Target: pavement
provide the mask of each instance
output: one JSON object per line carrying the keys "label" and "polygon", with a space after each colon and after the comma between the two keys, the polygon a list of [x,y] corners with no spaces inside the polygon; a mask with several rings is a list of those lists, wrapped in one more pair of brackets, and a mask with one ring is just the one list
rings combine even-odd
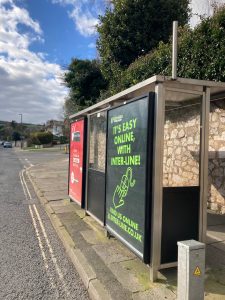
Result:
{"label": "pavement", "polygon": [[[131,299],[135,300],[154,299],[176,299],[177,282],[176,273],[176,269],[169,269],[165,270],[159,274],[159,280],[155,283],[151,283],[149,279],[149,268],[120,242],[113,238],[108,238],[104,229],[93,218],[89,216],[75,203],[69,200],[67,191],[68,161],[68,156],[66,155],[62,158],[53,160],[37,165],[29,167],[27,173],[41,202],[65,248],[67,254],[70,258],[79,274],[88,292],[91,299]],[[205,299],[225,299],[225,216],[215,214],[208,212],[208,227],[206,255],[205,295]]]}

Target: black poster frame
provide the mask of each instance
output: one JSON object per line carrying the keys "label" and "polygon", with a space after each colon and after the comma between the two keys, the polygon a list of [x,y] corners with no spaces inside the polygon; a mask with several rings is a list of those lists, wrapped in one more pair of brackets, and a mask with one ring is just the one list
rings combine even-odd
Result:
{"label": "black poster frame", "polygon": [[[89,115],[88,122],[89,141],[88,146],[88,153],[90,153],[90,118],[95,115],[99,113],[105,112],[106,116],[106,123],[105,142],[106,140],[105,155],[104,157],[105,161],[105,166],[104,171],[100,171],[93,168],[89,167],[89,162],[88,160],[87,163],[87,189],[86,191],[87,195],[87,199],[85,209],[87,214],[91,216],[98,222],[103,226],[104,226],[105,222],[105,198],[106,176],[106,170],[107,136],[107,116],[108,116],[107,112],[108,108],[104,108]],[[103,187],[103,191],[100,189],[96,189],[95,190],[94,196],[90,195],[91,189],[93,193],[93,185],[95,189],[98,185],[99,185],[99,181]],[[99,203],[103,202],[103,208],[99,210],[98,204],[101,204]],[[90,199],[92,199],[93,198],[94,200],[98,199],[98,201],[91,201],[94,206],[92,205],[92,209],[90,209],[91,203]],[[97,184],[93,182],[91,181],[98,181]],[[102,199],[104,201],[99,201],[99,199],[101,200]],[[89,156],[86,158],[89,160]],[[95,212],[98,211],[98,213]]]}
{"label": "black poster frame", "polygon": [[110,111],[129,104],[140,100],[145,98],[148,103],[147,127],[147,131],[146,136],[147,136],[146,155],[146,163],[145,186],[145,201],[144,205],[145,211],[144,229],[143,240],[143,253],[142,255],[130,244],[122,237],[113,230],[107,225],[106,210],[106,204],[107,182],[106,178],[105,193],[105,221],[104,223],[107,231],[110,235],[114,236],[123,243],[133,252],[142,259],[144,263],[149,264],[150,262],[151,240],[151,233],[152,211],[152,185],[153,163],[154,135],[154,129],[155,119],[154,115],[155,107],[155,92],[150,92],[150,93],[137,97],[121,105],[113,107],[107,110],[106,147],[106,165],[105,176],[107,179],[108,145],[108,129],[109,113]]}
{"label": "black poster frame", "polygon": [[83,209],[85,208],[85,204],[86,182],[86,170],[87,150],[86,152],[87,144],[87,117],[85,116],[78,119],[72,120],[70,122],[70,128],[69,147],[69,153],[68,172],[68,193],[69,197],[71,200],[79,205],[69,194],[70,173],[70,162],[71,136],[71,127],[73,123],[83,120],[84,122],[83,142],[83,163],[82,167],[83,171],[82,176],[82,188],[81,207]]}

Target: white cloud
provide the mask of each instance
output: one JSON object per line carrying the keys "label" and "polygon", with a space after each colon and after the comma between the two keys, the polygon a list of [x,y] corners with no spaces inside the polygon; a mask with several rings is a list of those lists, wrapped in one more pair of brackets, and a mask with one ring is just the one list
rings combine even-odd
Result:
{"label": "white cloud", "polygon": [[57,3],[64,6],[68,6],[68,9],[70,18],[74,21],[77,31],[82,35],[86,37],[91,36],[96,34],[96,26],[99,22],[98,17],[98,15],[102,14],[106,6],[106,4],[110,1],[106,0],[52,0],[52,3],[56,4]]}
{"label": "white cloud", "polygon": [[96,34],[96,27],[98,23],[98,19],[93,16],[90,11],[83,11],[79,8],[74,8],[70,14],[70,16],[74,21],[76,25],[77,30],[79,31],[81,35],[86,36],[90,36]]}
{"label": "white cloud", "polygon": [[89,46],[87,47],[92,49],[96,47],[95,43],[91,43],[88,45]]}
{"label": "white cloud", "polygon": [[[24,122],[30,122],[37,123],[44,122],[48,119],[53,118],[57,118],[62,109],[64,99],[68,92],[64,86],[62,86],[60,78],[62,74],[62,70],[60,66],[47,61],[45,53],[35,53],[29,50],[30,44],[34,41],[39,41],[43,42],[43,34],[38,22],[33,20],[29,15],[28,11],[23,8],[18,7],[13,0],[0,0],[0,80],[1,84],[0,103],[0,120],[18,120],[18,114],[23,113]],[[25,25],[27,28],[26,32],[19,30],[19,25]]]}

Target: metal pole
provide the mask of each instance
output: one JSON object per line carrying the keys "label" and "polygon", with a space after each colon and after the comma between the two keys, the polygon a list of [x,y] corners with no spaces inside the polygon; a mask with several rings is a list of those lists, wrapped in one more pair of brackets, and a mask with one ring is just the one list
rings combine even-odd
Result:
{"label": "metal pole", "polygon": [[210,102],[210,87],[204,87],[204,90],[202,102],[201,130],[201,134],[200,157],[200,200],[199,233],[199,241],[206,243],[207,218],[207,211],[208,189],[208,154],[209,132],[209,124]]}
{"label": "metal pole", "polygon": [[173,21],[173,35],[172,52],[172,79],[175,80],[177,79],[177,37],[178,25],[178,21]]}

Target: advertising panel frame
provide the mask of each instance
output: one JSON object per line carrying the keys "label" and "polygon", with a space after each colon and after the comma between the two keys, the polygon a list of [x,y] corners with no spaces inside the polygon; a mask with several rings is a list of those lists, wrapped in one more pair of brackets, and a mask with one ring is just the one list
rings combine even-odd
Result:
{"label": "advertising panel frame", "polygon": [[[102,176],[100,175],[103,179],[104,176],[104,181],[103,185],[105,189],[106,185],[105,180],[106,182],[106,166],[104,167],[104,171],[100,172],[92,168],[91,169],[89,165],[90,153],[90,142],[91,122],[91,117],[100,113],[106,113],[106,130],[105,139],[106,143],[104,159],[105,159],[105,166],[106,164],[107,141],[107,111],[110,107],[105,107],[105,108],[95,111],[87,115],[87,139],[86,160],[86,186],[85,211],[87,215],[89,215],[102,226],[106,225],[105,224],[105,190],[103,191],[103,196],[100,198],[104,198],[103,217],[102,219],[98,216],[92,211],[91,212],[89,204],[90,204],[89,198],[91,197],[88,197],[90,192],[91,186],[92,184],[89,177],[91,172],[95,172],[102,173]],[[98,178],[99,180],[99,176],[97,176]]]}
{"label": "advertising panel frame", "polygon": [[[70,130],[69,149],[69,158],[68,177],[68,194],[69,198],[77,204],[82,208],[84,209],[85,207],[85,203],[86,183],[86,163],[87,155],[86,157],[87,138],[87,118],[85,117],[81,117],[81,118],[73,120],[70,123]],[[83,121],[84,122],[83,129],[83,151],[82,174],[82,179],[81,198],[81,202],[77,201],[74,197],[70,195],[70,175],[71,151],[71,128],[74,123],[79,122],[79,121]]]}
{"label": "advertising panel frame", "polygon": [[147,142],[145,155],[146,159],[145,178],[145,186],[144,213],[143,244],[143,254],[139,251],[128,242],[123,237],[110,227],[107,223],[107,215],[106,217],[107,209],[107,200],[105,196],[105,227],[109,236],[111,235],[114,236],[123,243],[133,252],[142,259],[144,263],[149,264],[150,262],[151,244],[151,231],[152,209],[152,203],[153,199],[152,194],[152,185],[153,163],[154,139],[154,128],[155,122],[154,118],[155,102],[155,92],[151,92],[134,98],[122,104],[108,109],[107,112],[107,116],[106,155],[106,183],[105,194],[107,194],[107,183],[108,160],[108,135],[109,131],[108,129],[109,119],[109,115],[110,111],[120,108],[143,99],[148,98],[146,99],[148,106],[146,128],[147,128],[146,137],[146,142]]}

